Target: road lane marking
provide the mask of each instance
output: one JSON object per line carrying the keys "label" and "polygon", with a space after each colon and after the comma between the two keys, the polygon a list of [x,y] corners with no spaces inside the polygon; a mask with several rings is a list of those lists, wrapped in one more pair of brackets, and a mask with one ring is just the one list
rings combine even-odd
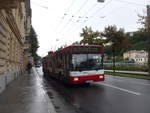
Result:
{"label": "road lane marking", "polygon": [[116,89],[126,92],[132,94],[140,96],[141,94],[141,93],[129,90],[118,87],[108,84],[104,83],[99,83],[102,85],[110,87]]}
{"label": "road lane marking", "polygon": [[[113,77],[110,77],[106,78],[106,80],[114,80],[122,82],[127,82],[127,80],[123,80],[119,78],[116,78],[116,75],[115,77],[111,75],[108,75]],[[128,83],[136,84],[141,85],[143,85],[150,86],[150,83],[146,83],[134,82],[133,81],[131,82],[128,81]]]}
{"label": "road lane marking", "polygon": [[130,82],[131,83],[137,84],[140,85],[145,85],[150,86],[150,84],[146,83],[142,83]]}
{"label": "road lane marking", "polygon": [[124,83],[124,80],[113,78],[108,78],[105,80],[109,80],[110,81],[114,80],[122,82],[123,81]]}

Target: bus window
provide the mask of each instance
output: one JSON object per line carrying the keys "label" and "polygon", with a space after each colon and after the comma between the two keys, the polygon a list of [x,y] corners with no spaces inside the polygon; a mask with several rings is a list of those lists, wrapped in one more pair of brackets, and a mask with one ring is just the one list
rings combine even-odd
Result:
{"label": "bus window", "polygon": [[99,54],[73,54],[72,57],[72,61],[71,70],[73,71],[77,71],[92,70],[98,70],[103,68],[102,65],[102,56]]}

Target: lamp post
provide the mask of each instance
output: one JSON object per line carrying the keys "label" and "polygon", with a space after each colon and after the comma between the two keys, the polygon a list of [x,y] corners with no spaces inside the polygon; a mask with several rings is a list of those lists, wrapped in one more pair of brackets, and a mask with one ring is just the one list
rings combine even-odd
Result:
{"label": "lamp post", "polygon": [[[148,39],[148,43],[150,44],[150,5],[147,5],[147,25],[148,23],[147,27],[148,31],[147,29],[148,33],[148,37],[149,35]],[[148,66],[149,76],[150,74],[150,47],[148,44]]]}
{"label": "lamp post", "polygon": [[104,2],[106,0],[96,0],[99,2]]}

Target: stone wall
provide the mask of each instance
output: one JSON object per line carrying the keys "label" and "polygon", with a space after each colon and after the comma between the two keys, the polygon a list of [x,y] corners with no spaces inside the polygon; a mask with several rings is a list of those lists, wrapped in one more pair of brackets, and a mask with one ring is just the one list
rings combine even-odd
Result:
{"label": "stone wall", "polygon": [[[27,5],[23,2],[18,2],[15,8],[1,8],[0,11],[0,93],[2,92],[11,81],[15,79],[23,73],[25,69],[26,65],[24,59],[25,59],[24,56],[26,56],[24,52],[24,46],[26,34],[26,31],[25,26],[27,21],[26,20],[26,12],[25,5]],[[0,6],[0,7],[4,7],[2,6]]]}

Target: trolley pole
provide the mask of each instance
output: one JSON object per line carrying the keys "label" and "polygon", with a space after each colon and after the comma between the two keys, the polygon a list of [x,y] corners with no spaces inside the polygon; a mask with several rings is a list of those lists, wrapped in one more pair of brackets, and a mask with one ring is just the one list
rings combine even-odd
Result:
{"label": "trolley pole", "polygon": [[148,65],[149,77],[150,75],[150,5],[147,5],[147,24],[148,38]]}

